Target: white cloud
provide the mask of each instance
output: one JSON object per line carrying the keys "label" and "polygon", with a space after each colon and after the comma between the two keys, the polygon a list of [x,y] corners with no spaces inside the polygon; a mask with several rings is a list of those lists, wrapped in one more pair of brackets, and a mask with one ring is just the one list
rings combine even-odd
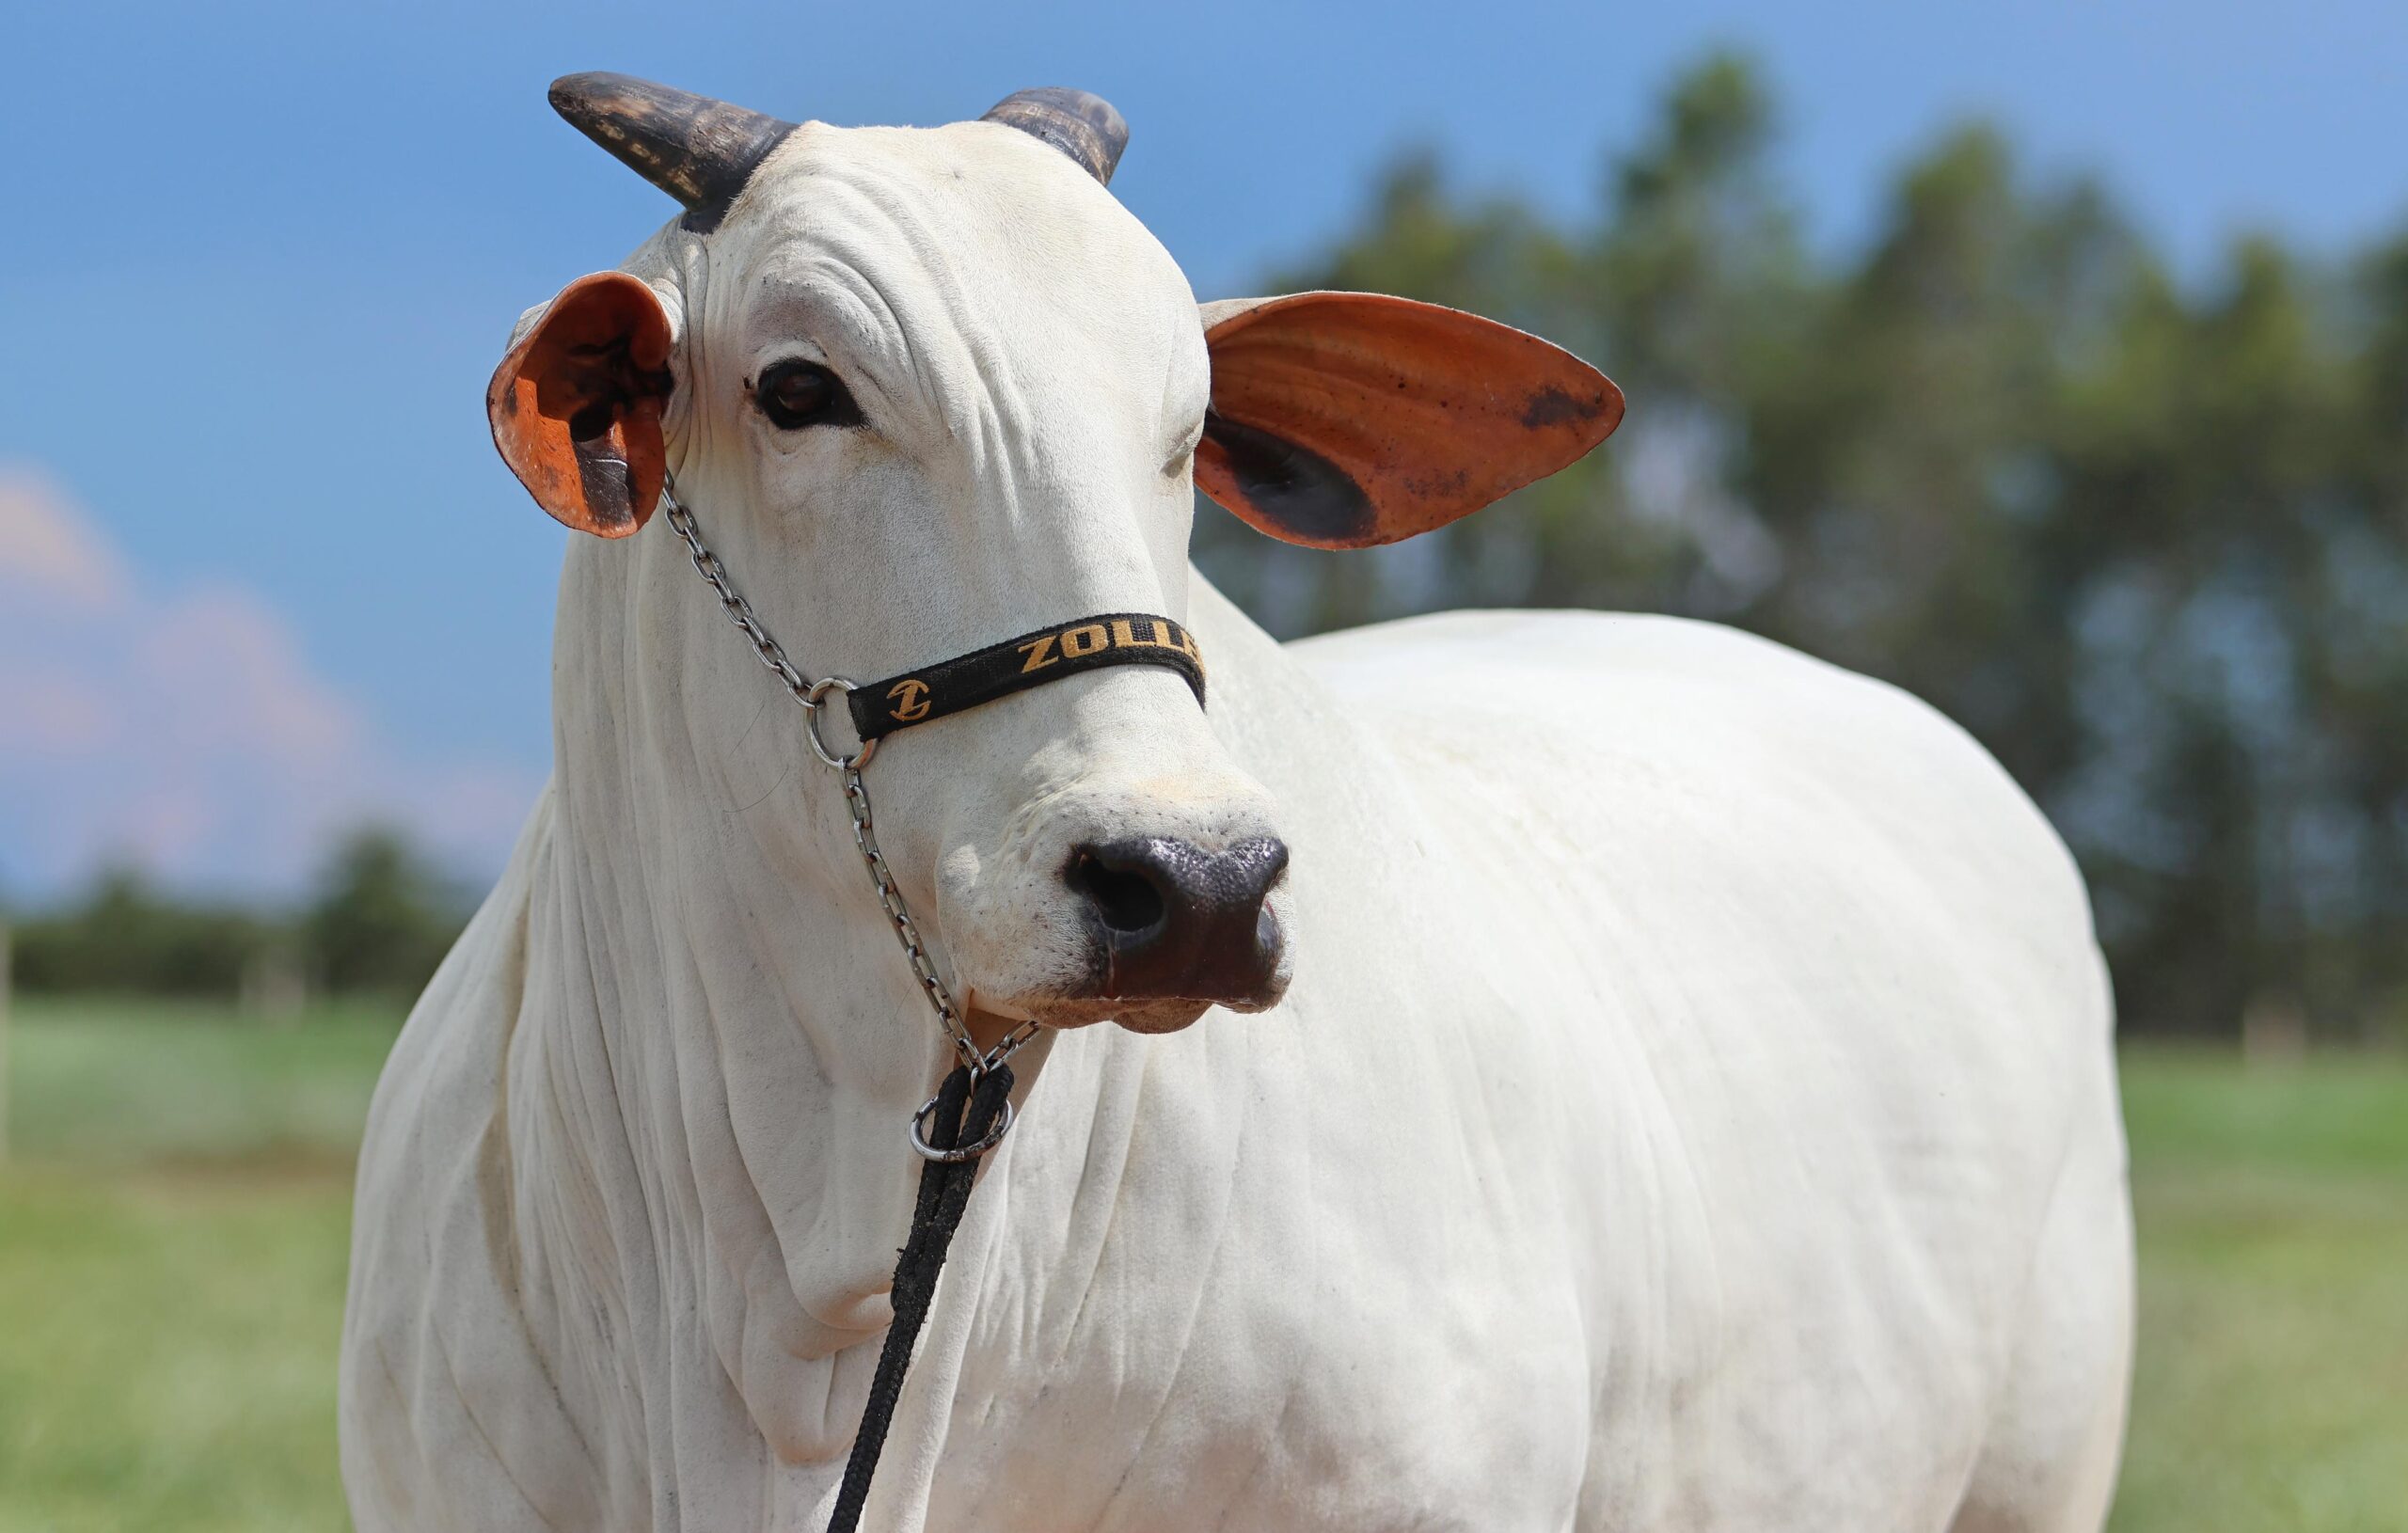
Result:
{"label": "white cloud", "polygon": [[33,590],[54,602],[75,609],[97,610],[118,607],[126,600],[132,585],[121,562],[91,528],[67,508],[64,496],[44,478],[27,469],[0,469],[0,591]]}
{"label": "white cloud", "polygon": [[382,738],[363,710],[311,668],[292,628],[253,592],[227,584],[166,593],[144,592],[103,530],[42,476],[0,467],[0,892],[40,897],[68,891],[108,859],[132,860],[174,881],[284,890],[303,879],[336,831],[369,817],[403,824],[464,868],[497,868],[540,784],[540,776],[506,760],[433,757]]}

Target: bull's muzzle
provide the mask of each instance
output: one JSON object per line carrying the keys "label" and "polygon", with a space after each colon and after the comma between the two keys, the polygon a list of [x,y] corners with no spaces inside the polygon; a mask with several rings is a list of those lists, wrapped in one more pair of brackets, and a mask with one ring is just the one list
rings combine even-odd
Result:
{"label": "bull's muzzle", "polygon": [[1244,839],[1216,853],[1171,837],[1139,838],[1078,847],[1064,876],[1085,903],[1100,949],[1098,995],[1133,1001],[1186,1000],[1254,1009],[1275,1000],[1283,939],[1278,921],[1265,901],[1287,869],[1289,848],[1275,837]]}

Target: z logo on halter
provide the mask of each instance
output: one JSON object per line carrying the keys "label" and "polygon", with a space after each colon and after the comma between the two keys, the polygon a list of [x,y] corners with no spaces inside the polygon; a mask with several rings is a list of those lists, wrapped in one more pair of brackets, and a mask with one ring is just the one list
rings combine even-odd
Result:
{"label": "z logo on halter", "polygon": [[905,678],[887,688],[884,695],[895,703],[887,716],[896,722],[906,724],[919,721],[928,716],[931,707],[927,700],[929,689],[926,683],[916,678]]}
{"label": "z logo on halter", "polygon": [[1085,671],[1114,665],[1151,665],[1180,672],[1202,705],[1205,696],[1205,669],[1195,638],[1173,619],[1148,613],[1104,613],[1072,620],[852,691],[848,703],[857,734],[865,741]]}

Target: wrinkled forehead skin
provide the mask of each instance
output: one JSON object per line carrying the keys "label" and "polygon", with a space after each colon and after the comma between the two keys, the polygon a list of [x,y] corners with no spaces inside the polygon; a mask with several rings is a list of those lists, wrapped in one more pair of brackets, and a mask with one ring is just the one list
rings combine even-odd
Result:
{"label": "wrinkled forehead skin", "polygon": [[814,122],[799,129],[756,170],[712,245],[715,260],[738,273],[747,305],[820,299],[866,340],[928,347],[913,358],[933,388],[960,385],[965,369],[1025,383],[1071,361],[1108,371],[1120,358],[1145,371],[1184,353],[1200,405],[1205,357],[1195,298],[1168,253],[1105,187],[1057,150],[1024,133],[994,122],[963,122],[937,128],[838,128]]}
{"label": "wrinkled forehead skin", "polygon": [[[882,612],[850,614],[859,642],[829,659],[881,675],[1085,611],[1181,601],[1189,501],[1182,457],[1208,403],[1209,367],[1196,299],[1170,255],[1106,189],[1060,151],[1007,125],[971,121],[934,129],[800,127],[758,167],[717,231],[689,241],[678,365],[682,400],[668,423],[680,484],[711,483],[772,505],[804,493],[815,552],[874,579]],[[832,367],[856,393],[870,431],[776,434],[750,407],[746,388],[768,364],[796,356]]]}

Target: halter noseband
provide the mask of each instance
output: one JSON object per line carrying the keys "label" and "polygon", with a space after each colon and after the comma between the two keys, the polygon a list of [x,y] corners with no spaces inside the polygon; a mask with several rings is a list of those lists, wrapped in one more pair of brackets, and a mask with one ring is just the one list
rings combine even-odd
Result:
{"label": "halter noseband", "polygon": [[1206,701],[1205,669],[1194,637],[1175,621],[1153,613],[1116,612],[1092,615],[1038,630],[850,691],[848,701],[852,720],[863,741],[876,740],[904,728],[943,718],[1031,687],[1112,665],[1151,665],[1176,670],[1188,683],[1201,707]]}

